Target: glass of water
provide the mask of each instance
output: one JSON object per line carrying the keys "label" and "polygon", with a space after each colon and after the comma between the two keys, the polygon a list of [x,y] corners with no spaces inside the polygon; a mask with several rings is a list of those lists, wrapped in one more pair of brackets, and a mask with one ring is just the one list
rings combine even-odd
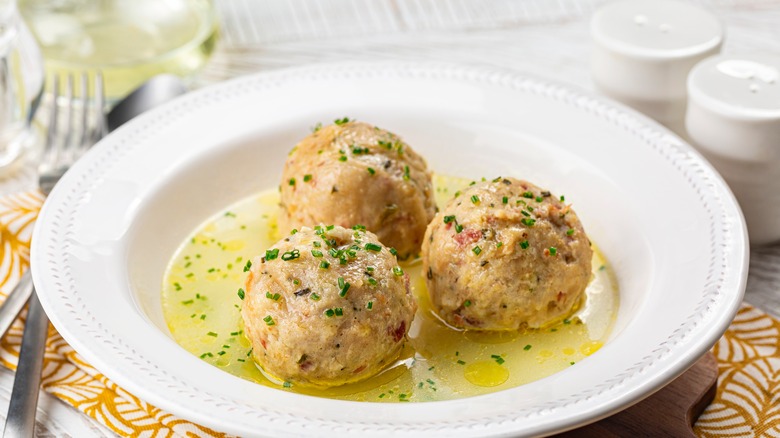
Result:
{"label": "glass of water", "polygon": [[0,178],[6,176],[7,172],[25,156],[25,152],[37,143],[37,132],[32,127],[32,121],[41,98],[44,80],[41,56],[34,40],[18,13],[15,0],[0,0]]}
{"label": "glass of water", "polygon": [[211,0],[19,0],[19,8],[40,45],[48,73],[55,74],[103,71],[108,101],[120,99],[152,76],[162,73],[169,73],[187,78],[203,66],[214,49],[218,26]]}

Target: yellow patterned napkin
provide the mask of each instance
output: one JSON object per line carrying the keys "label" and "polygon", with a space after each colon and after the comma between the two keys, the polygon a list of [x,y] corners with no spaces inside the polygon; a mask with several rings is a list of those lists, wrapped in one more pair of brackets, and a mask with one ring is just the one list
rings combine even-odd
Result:
{"label": "yellow patterned napkin", "polygon": [[[43,374],[43,386],[45,390],[63,401],[88,415],[120,436],[189,437],[220,437],[224,435],[193,423],[183,420],[146,403],[119,387],[82,359],[51,326],[46,350]],[[43,196],[36,191],[0,197],[0,294],[3,300],[16,284],[29,263],[29,245],[34,221],[43,201]],[[13,325],[0,344],[0,363],[11,369],[16,369],[23,330],[24,313]]]}
{"label": "yellow patterned napkin", "polygon": [[[695,431],[698,436],[705,437],[780,436],[780,322],[745,303],[726,333],[713,349],[719,364],[719,378],[716,398],[696,423]],[[190,422],[178,418],[144,402],[113,383],[86,362],[51,327],[46,351],[43,384],[45,390],[96,420],[121,436],[190,437],[216,437],[224,435]],[[29,244],[34,222],[44,198],[38,192],[27,192],[0,198],[0,295],[3,300],[18,281],[29,261]],[[0,344],[0,363],[15,370],[22,336],[24,315],[14,324]]]}

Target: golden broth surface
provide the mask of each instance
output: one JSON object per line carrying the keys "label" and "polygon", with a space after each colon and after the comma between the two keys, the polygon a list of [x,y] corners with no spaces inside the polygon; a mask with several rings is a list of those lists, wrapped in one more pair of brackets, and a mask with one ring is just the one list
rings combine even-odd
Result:
{"label": "golden broth surface", "polygon": [[[362,382],[321,390],[297,387],[268,379],[252,360],[249,342],[243,334],[238,289],[244,286],[246,261],[270,248],[280,237],[276,223],[279,200],[278,190],[272,189],[238,202],[201,225],[177,250],[165,273],[162,294],[163,309],[168,326],[175,340],[188,351],[220,369],[250,381],[283,390],[345,400],[383,402],[409,402],[443,400],[479,395],[517,386],[543,378],[571,366],[598,350],[609,335],[618,307],[617,284],[603,256],[596,250],[592,261],[593,278],[587,288],[585,303],[571,318],[550,327],[519,332],[494,332],[460,331],[445,325],[432,310],[419,259],[401,265],[409,275],[419,308],[409,331],[409,340],[397,361],[382,373]],[[434,181],[438,205],[444,205],[455,192],[468,184],[467,180],[436,175]]]}

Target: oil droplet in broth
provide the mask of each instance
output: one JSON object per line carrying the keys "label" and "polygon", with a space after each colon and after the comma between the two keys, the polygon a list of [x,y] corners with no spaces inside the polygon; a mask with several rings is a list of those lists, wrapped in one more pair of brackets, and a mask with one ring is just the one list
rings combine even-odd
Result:
{"label": "oil droplet in broth", "polygon": [[493,361],[479,361],[467,365],[464,372],[464,377],[471,383],[478,386],[487,387],[492,387],[500,385],[508,380],[510,373],[506,368]]}

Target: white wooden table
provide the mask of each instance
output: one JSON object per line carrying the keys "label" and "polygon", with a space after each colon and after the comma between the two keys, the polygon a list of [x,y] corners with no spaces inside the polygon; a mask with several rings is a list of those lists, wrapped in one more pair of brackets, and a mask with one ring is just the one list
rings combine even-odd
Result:
{"label": "white wooden table", "polygon": [[[588,89],[593,89],[588,70],[589,48],[588,19],[591,12],[606,0],[312,0],[215,0],[223,25],[222,38],[212,61],[192,83],[196,87],[254,72],[312,63],[349,60],[419,60],[492,64],[514,69]],[[780,48],[780,0],[699,0],[695,2],[714,11],[728,27],[724,53],[744,53],[755,51],[778,52]],[[780,244],[752,250],[749,276],[745,301],[780,318]],[[39,436],[111,436],[107,432],[79,413],[44,394],[40,405]],[[0,194],[33,185],[33,174],[29,169],[15,178],[0,182]],[[0,374],[0,404],[7,407],[12,373],[3,369]]]}

